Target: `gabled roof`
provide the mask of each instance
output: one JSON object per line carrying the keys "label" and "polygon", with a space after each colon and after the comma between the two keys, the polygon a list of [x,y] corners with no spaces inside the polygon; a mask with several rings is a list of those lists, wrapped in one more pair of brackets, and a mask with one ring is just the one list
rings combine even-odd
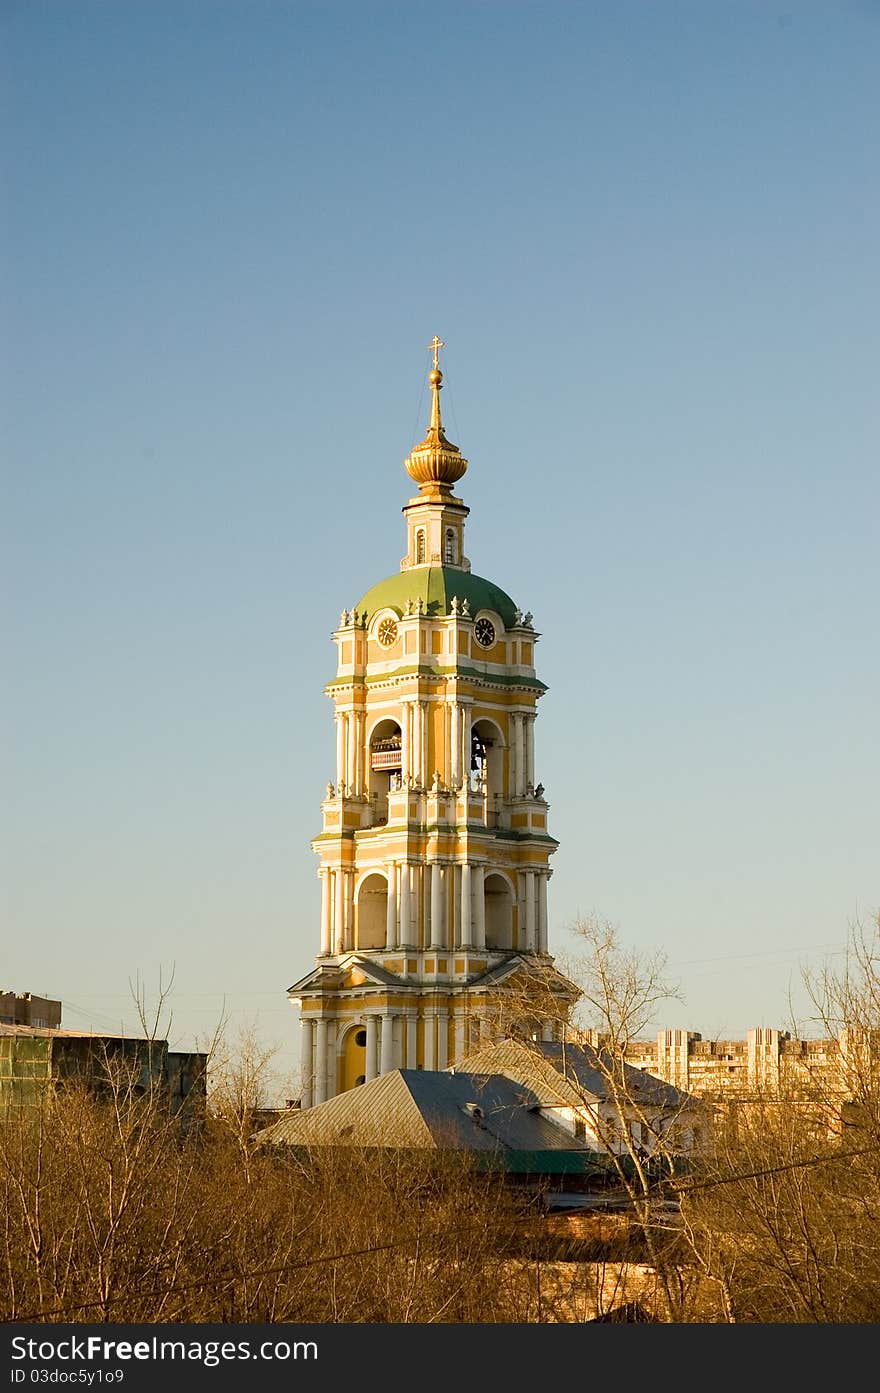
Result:
{"label": "gabled roof", "polygon": [[[611,1094],[609,1076],[611,1057],[586,1045],[538,1041],[527,1043],[520,1040],[508,1039],[475,1052],[463,1062],[469,1070],[502,1073],[532,1090],[545,1106],[576,1106],[592,1101],[607,1101]],[[679,1108],[689,1101],[689,1096],[656,1077],[624,1064],[622,1084],[626,1095],[636,1103],[672,1109]]]}
{"label": "gabled roof", "polygon": [[292,1145],[350,1145],[460,1150],[492,1158],[508,1169],[521,1171],[588,1170],[596,1165],[596,1156],[568,1131],[540,1114],[538,1097],[504,1075],[412,1070],[395,1070],[304,1111],[293,1110],[261,1134],[260,1144]]}
{"label": "gabled roof", "polygon": [[478,1050],[467,1057],[463,1062],[464,1067],[476,1073],[487,1072],[499,1073],[517,1081],[534,1093],[543,1107],[566,1106],[577,1106],[589,1101],[598,1101],[602,1095],[568,1081],[563,1074],[532,1045],[528,1045],[519,1040],[507,1039]]}
{"label": "gabled roof", "polygon": [[[606,1051],[597,1051],[590,1046],[558,1042],[535,1042],[535,1048],[544,1058],[581,1089],[602,1090],[601,1096],[607,1095],[609,1090],[609,1075],[615,1062]],[[690,1101],[690,1096],[656,1076],[623,1063],[623,1083],[627,1096],[635,1102],[673,1109],[678,1109]]]}

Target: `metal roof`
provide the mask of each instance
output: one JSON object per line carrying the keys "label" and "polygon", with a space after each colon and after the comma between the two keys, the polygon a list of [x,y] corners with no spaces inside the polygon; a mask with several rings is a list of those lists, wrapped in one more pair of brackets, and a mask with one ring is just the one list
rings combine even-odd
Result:
{"label": "metal roof", "polygon": [[[468,1057],[463,1063],[470,1071],[503,1073],[533,1090],[544,1106],[581,1105],[586,1101],[607,1101],[610,1096],[609,1072],[612,1066],[611,1057],[588,1046],[558,1042],[527,1042],[509,1039],[487,1047]],[[634,1102],[668,1108],[678,1108],[689,1101],[688,1095],[652,1075],[623,1064],[623,1084],[625,1092]]]}
{"label": "metal roof", "polygon": [[415,1104],[402,1076],[402,1071],[397,1070],[380,1076],[366,1084],[356,1087],[305,1110],[292,1110],[278,1122],[266,1128],[260,1135],[261,1143],[333,1145],[396,1146],[430,1148],[435,1143]]}
{"label": "metal roof", "polygon": [[145,1036],[133,1036],[111,1031],[76,1030],[58,1027],[42,1027],[29,1025],[22,1023],[0,1023],[0,1035],[17,1035],[29,1037],[48,1037],[66,1039],[121,1040],[150,1043],[158,1047],[167,1045],[167,1040],[152,1040]]}
{"label": "metal roof", "polygon": [[460,601],[467,599],[472,615],[485,607],[498,613],[507,628],[514,626],[517,611],[513,600],[495,583],[456,567],[434,566],[422,566],[396,573],[376,583],[363,595],[356,608],[367,612],[370,617],[380,609],[389,607],[402,616],[407,600],[422,600],[425,614],[442,616],[449,615],[453,595]]}
{"label": "metal roof", "polygon": [[519,1173],[592,1170],[597,1156],[571,1133],[537,1111],[541,1100],[521,1084],[504,1075],[412,1070],[395,1070],[304,1111],[294,1110],[261,1133],[260,1144],[397,1146],[468,1151]]}

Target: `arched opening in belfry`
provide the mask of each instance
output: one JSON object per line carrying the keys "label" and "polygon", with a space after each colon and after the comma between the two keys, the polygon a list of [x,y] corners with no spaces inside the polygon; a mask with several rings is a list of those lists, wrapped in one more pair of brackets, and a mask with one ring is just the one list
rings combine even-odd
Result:
{"label": "arched opening in belfry", "polygon": [[385,947],[386,941],[386,920],[388,885],[384,876],[378,873],[371,873],[361,884],[357,893],[355,912],[355,950],[365,950]]}
{"label": "arched opening in belfry", "polygon": [[445,531],[444,546],[444,563],[448,565],[454,565],[457,561],[456,537],[454,529],[450,528]]}
{"label": "arched opening in belfry", "polygon": [[503,742],[499,728],[491,721],[484,718],[472,725],[470,773],[472,787],[488,796],[490,801],[500,798],[503,793]]}
{"label": "arched opening in belfry", "polygon": [[418,529],[416,533],[416,564],[420,565],[425,564],[426,558],[426,539],[424,530]]}
{"label": "arched opening in belfry", "polygon": [[387,821],[388,809],[388,794],[401,788],[402,752],[402,735],[400,725],[394,720],[387,719],[378,723],[371,734],[369,748],[369,795],[373,809],[373,825]]}
{"label": "arched opening in belfry", "polygon": [[508,950],[513,948],[513,898],[510,886],[505,877],[494,873],[486,876],[484,882],[486,945],[489,949]]}

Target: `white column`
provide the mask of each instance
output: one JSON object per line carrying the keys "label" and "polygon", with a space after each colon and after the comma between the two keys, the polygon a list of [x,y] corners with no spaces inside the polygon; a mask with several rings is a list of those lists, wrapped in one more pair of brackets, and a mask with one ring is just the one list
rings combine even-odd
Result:
{"label": "white column", "polygon": [[446,1008],[437,1008],[437,1045],[436,1068],[441,1071],[448,1066],[448,1012]]}
{"label": "white column", "polygon": [[534,787],[534,715],[529,714],[525,719],[525,744],[526,784],[531,783]]}
{"label": "white column", "polygon": [[327,1044],[326,1073],[326,1098],[336,1097],[337,1089],[337,1062],[336,1047],[339,1033],[337,1022],[332,1019],[328,1021]]}
{"label": "white column", "polygon": [[451,710],[448,702],[444,702],[442,706],[443,716],[443,743],[441,761],[439,767],[444,783],[448,785],[452,780]]}
{"label": "white column", "polygon": [[525,882],[525,876],[524,872],[519,872],[516,878],[517,932],[515,947],[519,950],[523,950],[526,946],[526,939]]}
{"label": "white column", "polygon": [[377,1076],[377,1054],[378,1018],[374,1015],[368,1015],[366,1019],[366,1049],[365,1080],[368,1082]]}
{"label": "white column", "polygon": [[427,948],[429,940],[430,894],[430,869],[428,863],[423,862],[415,871],[419,892],[417,903],[420,907],[419,912],[421,919],[421,933],[418,933],[418,922],[417,920],[418,947]]}
{"label": "white column", "polygon": [[394,1050],[393,1033],[394,1017],[390,1015],[384,1015],[381,1021],[381,1060],[380,1071],[383,1075],[393,1070],[395,1066],[394,1061]]}
{"label": "white column", "polygon": [[481,865],[473,866],[473,941],[475,949],[484,949],[486,941],[485,928],[485,897],[484,888],[485,868]]}
{"label": "white column", "polygon": [[354,924],[354,909],[353,900],[354,878],[353,874],[347,871],[342,871],[343,895],[343,932],[345,945],[347,949],[353,948]]}
{"label": "white column", "polygon": [[548,883],[548,875],[543,873],[538,876],[537,930],[538,934],[538,951],[545,953],[548,951],[548,905],[547,901]]}
{"label": "white column", "polygon": [[450,707],[451,729],[451,774],[453,786],[457,786],[461,778],[461,711],[456,701]]}
{"label": "white column", "polygon": [[424,1014],[424,1067],[427,1071],[436,1069],[436,1012],[434,1008],[428,1008]]}
{"label": "white column", "polygon": [[407,862],[402,862],[400,866],[400,900],[399,945],[404,946],[411,946],[410,875],[410,868]]}
{"label": "white column", "polygon": [[359,791],[358,767],[359,761],[358,752],[359,718],[357,711],[353,710],[348,715],[348,759],[349,793],[355,797]]}
{"label": "white column", "polygon": [[301,1039],[300,1062],[301,1088],[301,1107],[305,1109],[311,1107],[313,1103],[313,1080],[314,1074],[313,1051],[313,1031],[314,1023],[311,1019],[301,1018]]}
{"label": "white column", "polygon": [[515,760],[516,770],[514,796],[521,796],[524,791],[525,780],[524,775],[524,752],[523,729],[523,717],[521,713],[514,713]]}
{"label": "white column", "polygon": [[347,755],[347,767],[346,782],[349,794],[353,795],[357,794],[356,777],[356,717],[353,711],[346,715]]}
{"label": "white column", "polygon": [[445,947],[445,924],[442,867],[440,863],[435,861],[430,866],[431,888],[430,923],[430,948],[439,949]]}
{"label": "white column", "polygon": [[466,863],[461,866],[461,912],[460,935],[460,946],[466,948],[471,946],[471,866]]}
{"label": "white column", "polygon": [[314,1087],[314,1100],[316,1104],[323,1102],[327,1096],[327,1031],[328,1023],[326,1019],[319,1018],[316,1022]]}
{"label": "white column", "polygon": [[428,702],[422,699],[419,703],[420,719],[420,768],[421,772],[420,783],[426,788],[430,785],[432,776],[428,766]]}
{"label": "white column", "polygon": [[319,873],[321,885],[321,955],[332,953],[331,924],[330,873],[328,869],[322,868]]}
{"label": "white column", "polygon": [[337,868],[334,872],[335,886],[335,917],[334,926],[336,938],[336,951],[345,951],[345,883],[344,874],[341,868]]}
{"label": "white column", "polygon": [[336,730],[336,755],[337,769],[336,778],[338,791],[345,781],[345,719],[343,713],[337,712],[335,716]]}
{"label": "white column", "polygon": [[405,1066],[409,1069],[415,1069],[417,1065],[417,1033],[418,1019],[416,1013],[407,1015],[406,1022],[406,1055]]}
{"label": "white column", "polygon": [[454,1012],[454,1054],[451,1062],[455,1065],[461,1061],[466,1052],[466,1019],[463,1012]]}
{"label": "white column", "polygon": [[465,779],[470,783],[471,741],[471,736],[469,708],[463,706],[461,712],[461,743],[462,749],[461,764]]}
{"label": "white column", "polygon": [[401,705],[400,721],[401,739],[401,781],[404,786],[411,771],[411,760],[409,736],[409,706],[404,701]]}
{"label": "white column", "polygon": [[525,911],[526,915],[525,936],[525,948],[530,951],[534,951],[535,945],[535,872],[530,870],[525,872]]}
{"label": "white column", "polygon": [[357,756],[356,781],[358,795],[364,795],[368,790],[368,781],[365,770],[365,763],[366,713],[362,711],[356,714],[356,744]]}
{"label": "white column", "polygon": [[396,868],[394,863],[388,863],[386,867],[387,879],[386,928],[386,948],[397,948],[397,908],[396,885]]}

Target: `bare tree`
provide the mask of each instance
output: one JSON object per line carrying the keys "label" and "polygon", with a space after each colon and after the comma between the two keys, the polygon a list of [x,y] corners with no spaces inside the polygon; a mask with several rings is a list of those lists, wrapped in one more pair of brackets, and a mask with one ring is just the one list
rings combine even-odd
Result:
{"label": "bare tree", "polygon": [[[690,1148],[698,1106],[689,1096],[628,1064],[628,1048],[670,999],[677,999],[678,988],[667,979],[663,953],[641,953],[622,944],[616,928],[595,918],[579,920],[572,929],[574,948],[541,978],[536,970],[507,992],[502,1028],[526,1043],[542,1061],[542,1087],[553,1089],[553,1076],[558,1080],[557,1107],[574,1106],[577,1128],[606,1158],[610,1171],[628,1201],[631,1228],[637,1247],[655,1273],[661,1313],[666,1320],[681,1320],[688,1277],[679,1260],[679,1233],[670,1226],[668,1195],[663,1184]],[[559,988],[560,972],[576,990],[568,995]]]}
{"label": "bare tree", "polygon": [[764,1081],[736,1099],[715,1099],[714,1153],[682,1191],[682,1211],[692,1243],[710,1281],[716,1284],[727,1320],[832,1323],[878,1320],[880,1311],[880,924],[855,924],[851,931],[843,964],[803,974],[822,1038],[814,1043],[795,1041],[791,1049],[782,1051],[778,1080]]}

